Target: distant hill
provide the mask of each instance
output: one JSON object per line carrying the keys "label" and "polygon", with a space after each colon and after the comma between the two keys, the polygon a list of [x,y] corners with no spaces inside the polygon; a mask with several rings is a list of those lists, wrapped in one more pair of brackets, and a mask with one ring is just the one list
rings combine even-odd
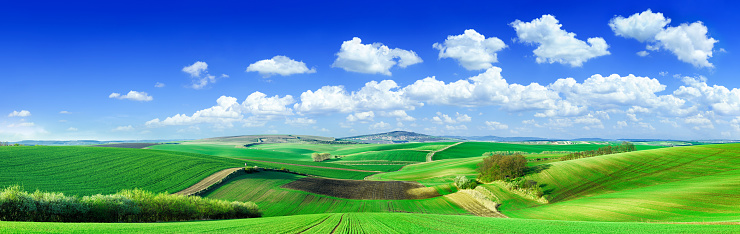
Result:
{"label": "distant hill", "polygon": [[11,144],[15,144],[15,143],[23,145],[36,145],[59,146],[87,145],[111,144],[126,143],[158,143],[176,141],[180,140],[131,140],[109,141],[87,140],[73,140],[69,141],[57,140],[22,140],[24,141],[12,142],[8,142]]}
{"label": "distant hill", "polygon": [[489,136],[443,136],[441,137],[449,138],[465,140],[474,141],[486,141],[507,142],[511,142],[532,141],[540,141],[551,140],[551,139],[535,137],[509,137]]}
{"label": "distant hill", "polygon": [[355,142],[340,140],[333,137],[328,137],[304,135],[245,135],[241,136],[233,136],[206,138],[182,143],[185,144],[191,143],[196,144],[209,144],[232,145],[244,145],[244,146],[257,144],[278,143],[287,143],[310,144],[354,144]]}
{"label": "distant hill", "polygon": [[434,136],[412,132],[404,131],[392,131],[392,132],[364,135],[340,138],[340,140],[350,141],[366,143],[387,144],[396,143],[419,142],[429,142],[452,141],[462,141],[459,139],[444,137]]}

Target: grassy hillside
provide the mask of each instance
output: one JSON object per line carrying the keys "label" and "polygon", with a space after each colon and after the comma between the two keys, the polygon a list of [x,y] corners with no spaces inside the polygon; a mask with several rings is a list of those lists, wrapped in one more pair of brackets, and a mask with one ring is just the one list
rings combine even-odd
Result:
{"label": "grassy hillside", "polygon": [[283,185],[302,178],[296,175],[276,172],[261,172],[242,176],[224,185],[205,197],[211,198],[235,201],[253,201],[259,206],[265,217],[273,216],[341,212],[403,212],[449,214],[468,214],[466,210],[458,207],[443,197],[418,200],[357,200],[337,198],[295,190],[279,188]]}
{"label": "grassy hillside", "polygon": [[717,221],[740,220],[740,196],[736,195],[740,188],[740,144],[726,144],[683,147],[676,147],[626,153],[552,163],[550,167],[538,173],[526,176],[543,184],[545,192],[549,193],[554,204],[522,209],[508,209],[502,205],[504,213],[513,217],[575,220],[634,221],[638,220],[665,221]]}
{"label": "grassy hillside", "polygon": [[[341,179],[348,179],[361,180],[368,176],[378,173],[376,172],[371,172],[353,171],[333,169],[330,167],[339,168],[349,167],[349,166],[327,163],[319,163],[323,166],[329,167],[331,168],[322,168],[312,167],[297,165],[289,165],[277,163],[266,162],[250,161],[246,160],[241,162],[246,162],[248,166],[256,166],[264,168],[282,169],[284,168],[294,172],[305,174],[318,176],[323,177]],[[364,169],[370,169],[369,167]]]}
{"label": "grassy hillside", "polygon": [[310,161],[311,159],[310,155],[304,155],[268,150],[262,150],[246,148],[236,148],[232,145],[197,144],[164,144],[148,147],[152,149],[174,151],[183,152],[205,154],[216,156],[231,157],[251,157],[277,159],[288,159]]}
{"label": "grassy hillside", "polygon": [[0,233],[60,232],[145,233],[179,232],[220,233],[220,232],[269,233],[329,233],[333,231],[340,233],[448,233],[454,232],[461,233],[736,233],[740,232],[740,225],[706,225],[684,224],[632,223],[598,222],[581,222],[491,218],[467,216],[423,214],[387,213],[334,213],[233,220],[223,220],[188,222],[150,223],[48,223],[26,222],[0,222]]}
{"label": "grassy hillside", "polygon": [[430,151],[406,150],[387,150],[385,151],[373,151],[362,153],[355,154],[348,156],[342,158],[343,161],[355,161],[376,160],[394,162],[422,162],[426,161],[426,156]]}
{"label": "grassy hillside", "polygon": [[[519,144],[503,143],[481,142],[465,142],[463,143],[449,148],[449,149],[439,152],[434,155],[433,160],[476,157],[481,156],[484,152],[501,151],[519,151],[531,153],[538,153],[546,151],[575,151],[594,150],[606,146],[599,144],[584,144],[562,145],[536,144]],[[660,148],[662,146],[637,145],[637,150],[642,150]]]}
{"label": "grassy hillside", "polygon": [[458,175],[465,175],[473,178],[478,174],[475,170],[482,157],[476,157],[474,158],[467,158],[443,160],[410,165],[407,166],[398,171],[373,175],[368,179],[375,180],[390,180],[413,181],[417,181],[428,186],[451,183],[453,178]]}
{"label": "grassy hillside", "polygon": [[31,147],[0,147],[0,186],[5,186],[17,184],[23,186],[25,190],[32,191],[38,189],[44,191],[62,192],[66,194],[75,195],[109,194],[124,189],[139,188],[154,192],[177,192],[194,184],[206,177],[220,170],[233,167],[243,166],[243,161],[198,154],[150,150],[97,147],[69,146],[35,146]]}

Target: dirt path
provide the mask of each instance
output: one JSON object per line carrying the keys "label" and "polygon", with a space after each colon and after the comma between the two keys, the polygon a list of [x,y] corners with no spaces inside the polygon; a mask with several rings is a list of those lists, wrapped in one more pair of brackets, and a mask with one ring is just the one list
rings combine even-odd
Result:
{"label": "dirt path", "polygon": [[354,169],[338,168],[331,167],[315,166],[298,164],[282,163],[278,162],[266,161],[250,159],[237,158],[233,158],[235,159],[258,162],[270,163],[286,165],[290,165],[307,167],[318,168],[329,169],[346,171],[365,172],[366,172],[378,173],[382,171],[371,171]]}
{"label": "dirt path", "polygon": [[459,206],[472,213],[478,216],[485,217],[508,218],[508,217],[496,211],[491,210],[487,208],[482,204],[480,203],[473,197],[468,194],[461,192],[458,192],[450,194],[444,196]]}
{"label": "dirt path", "polygon": [[179,192],[174,194],[179,194],[188,196],[205,189],[219,182],[229,175],[235,171],[236,171],[242,168],[228,168],[230,169],[225,169],[215,173],[207,177],[194,185],[187,188]]}
{"label": "dirt path", "polygon": [[426,161],[429,162],[433,161],[432,158],[433,157],[435,153],[443,151],[449,148],[460,144],[464,142],[457,142],[457,143],[447,146],[446,147],[436,151],[433,151],[428,154],[427,155]]}

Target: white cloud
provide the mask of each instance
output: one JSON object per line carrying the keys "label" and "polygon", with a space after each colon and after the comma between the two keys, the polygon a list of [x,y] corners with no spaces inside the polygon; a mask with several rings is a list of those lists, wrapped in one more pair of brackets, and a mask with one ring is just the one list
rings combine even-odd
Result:
{"label": "white cloud", "polygon": [[[221,96],[217,101],[217,105],[206,109],[200,110],[190,116],[183,114],[179,114],[169,117],[164,120],[158,118],[145,122],[148,127],[157,127],[171,125],[191,125],[203,123],[210,123],[220,128],[228,127],[232,127],[234,123],[242,123],[247,127],[263,126],[265,122],[278,116],[283,116],[292,115],[292,109],[286,107],[294,102],[292,96],[288,95],[281,97],[277,96],[270,97],[260,92],[253,92],[240,104],[235,97]],[[246,114],[252,115],[245,119]]]}
{"label": "white cloud", "polygon": [[492,63],[498,62],[496,53],[501,50],[507,47],[502,40],[495,37],[485,38],[485,36],[472,29],[467,29],[460,35],[449,35],[443,43],[434,43],[432,47],[439,50],[439,58],[452,58],[457,60],[462,66],[468,70],[477,70],[486,69],[492,67]]}
{"label": "white cloud", "polygon": [[6,126],[10,128],[23,127],[32,127],[36,125],[32,122],[19,122],[21,123],[10,124]]}
{"label": "white cloud", "polygon": [[390,127],[391,125],[382,121],[379,122],[371,125],[370,124],[370,129],[386,129]]}
{"label": "white cloud", "polygon": [[710,86],[706,83],[706,79],[702,77],[685,77],[681,80],[687,85],[681,86],[673,92],[674,96],[686,99],[702,107],[715,112],[721,115],[740,115],[740,89],[734,88],[731,90],[723,86],[716,85]]}
{"label": "white cloud", "polygon": [[308,90],[300,95],[301,102],[294,105],[295,110],[302,114],[325,114],[337,112],[346,113],[358,111],[379,110],[406,109],[412,110],[421,104],[410,100],[404,96],[403,91],[399,90],[399,86],[393,80],[384,80],[380,82],[373,81],[368,82],[359,91],[348,93],[343,86],[325,86],[315,91]]}
{"label": "white cloud", "polygon": [[519,40],[526,43],[538,44],[538,48],[533,51],[536,56],[537,63],[555,63],[568,64],[574,67],[579,67],[589,59],[610,54],[607,44],[603,38],[599,37],[588,38],[586,42],[579,40],[575,38],[576,34],[561,29],[561,25],[555,17],[551,15],[543,15],[541,18],[535,19],[530,22],[524,22],[517,20],[509,24],[516,30]]}
{"label": "white cloud", "polygon": [[[191,75],[192,83],[191,87],[194,89],[201,89],[210,83],[216,83],[216,77],[212,75],[208,74],[207,68],[209,67],[206,62],[198,61],[193,64],[189,66],[186,66],[181,70]],[[225,73],[222,77],[229,77]]]}
{"label": "white cloud", "polygon": [[466,125],[456,125],[458,126],[451,125],[447,125],[446,124],[445,129],[450,131],[461,130],[466,130],[468,129]]}
{"label": "white cloud", "polygon": [[457,117],[453,118],[448,115],[440,113],[442,112],[436,112],[437,116],[433,117],[431,121],[438,124],[444,124],[442,123],[452,124],[465,122],[469,122],[473,119],[472,118],[466,114],[461,114],[458,112],[456,112],[456,116]]}
{"label": "white cloud", "polygon": [[112,98],[121,99],[119,100],[127,99],[137,101],[152,101],[153,97],[148,95],[146,92],[141,92],[131,90],[128,94],[124,95],[122,95],[119,93],[111,93],[108,98]]}
{"label": "white cloud", "polygon": [[390,68],[396,65],[402,68],[422,62],[422,59],[413,51],[396,48],[392,49],[380,43],[366,44],[362,44],[360,38],[354,37],[353,39],[342,43],[340,50],[337,54],[337,58],[331,67],[338,67],[348,71],[361,73],[391,75]]}
{"label": "white cloud", "polygon": [[694,129],[699,130],[703,128],[712,129],[714,129],[714,125],[713,125],[711,120],[710,120],[700,113],[699,114],[692,116],[690,116],[684,119],[684,123],[694,125]]}
{"label": "white cloud", "polygon": [[665,18],[662,13],[654,13],[649,9],[641,13],[636,13],[627,18],[621,16],[617,16],[609,21],[609,25],[616,35],[628,38],[634,38],[641,42],[651,41],[654,40],[655,36],[662,31],[664,27],[670,23],[672,19]]}
{"label": "white cloud", "polygon": [[317,121],[313,119],[307,118],[296,118],[290,119],[292,118],[286,118],[285,123],[286,124],[296,126],[302,126],[315,124]]}
{"label": "white cloud", "polygon": [[355,121],[364,122],[371,122],[375,116],[374,112],[372,111],[368,111],[366,112],[362,112],[351,114],[346,117],[346,120],[350,122],[357,122]]}
{"label": "white cloud", "polygon": [[119,126],[111,130],[114,131],[130,131],[134,130],[133,126],[131,125],[127,125],[129,126]]}
{"label": "white cloud", "polygon": [[386,111],[380,112],[381,116],[388,117],[396,117],[396,120],[399,121],[414,121],[417,119],[413,117],[408,115],[405,110],[393,110],[395,111],[385,112]]}
{"label": "white cloud", "polygon": [[649,55],[650,53],[646,51],[640,51],[636,53],[637,55],[641,57],[645,57]]}
{"label": "white cloud", "polygon": [[667,71],[662,71],[660,72],[659,73],[660,76],[665,76],[669,74]]}
{"label": "white cloud", "polygon": [[70,127],[66,130],[69,131],[78,131],[78,129],[73,127]]}
{"label": "white cloud", "polygon": [[269,59],[261,60],[249,65],[246,70],[246,72],[257,72],[265,78],[274,75],[288,76],[290,75],[297,74],[314,73],[317,71],[313,68],[309,69],[304,62],[300,61],[293,60],[288,57],[279,55]]}
{"label": "white cloud", "polygon": [[499,123],[501,122],[491,121],[485,121],[486,126],[491,130],[499,130],[508,129],[509,126],[505,124]]}
{"label": "white cloud", "polygon": [[627,122],[625,121],[618,121],[617,123],[617,127],[619,128],[623,128],[628,126]]}
{"label": "white cloud", "polygon": [[31,116],[31,113],[29,111],[25,110],[20,110],[22,111],[14,111],[9,114],[8,113],[8,117],[26,117]]}
{"label": "white cloud", "polygon": [[164,83],[156,82],[154,86],[154,87],[159,88],[165,87],[165,84]]}
{"label": "white cloud", "polygon": [[64,110],[59,112],[61,114],[71,114],[71,112]]}
{"label": "white cloud", "polygon": [[707,36],[708,30],[700,20],[691,24],[685,23],[681,24],[677,27],[671,27],[667,25],[672,21],[664,17],[662,13],[654,13],[649,9],[641,13],[637,13],[627,18],[620,16],[613,18],[609,24],[616,35],[628,38],[634,38],[641,42],[655,43],[646,45],[646,49],[653,50],[666,49],[676,55],[680,61],[690,63],[697,67],[714,67],[707,59],[712,57],[714,44],[719,41]]}

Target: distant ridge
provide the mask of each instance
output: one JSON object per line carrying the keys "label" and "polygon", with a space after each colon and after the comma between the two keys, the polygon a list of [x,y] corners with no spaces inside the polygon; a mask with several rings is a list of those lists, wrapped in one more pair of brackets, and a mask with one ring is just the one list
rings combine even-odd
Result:
{"label": "distant ridge", "polygon": [[338,139],[342,140],[351,141],[364,143],[387,144],[397,143],[418,142],[429,142],[452,141],[461,141],[460,139],[444,137],[434,136],[412,132],[404,131],[392,131],[392,132],[364,135],[341,138]]}
{"label": "distant ridge", "polygon": [[510,137],[488,136],[443,136],[441,137],[450,138],[463,140],[476,141],[488,141],[507,142],[511,142],[532,141],[542,141],[553,140],[551,139],[536,137]]}

